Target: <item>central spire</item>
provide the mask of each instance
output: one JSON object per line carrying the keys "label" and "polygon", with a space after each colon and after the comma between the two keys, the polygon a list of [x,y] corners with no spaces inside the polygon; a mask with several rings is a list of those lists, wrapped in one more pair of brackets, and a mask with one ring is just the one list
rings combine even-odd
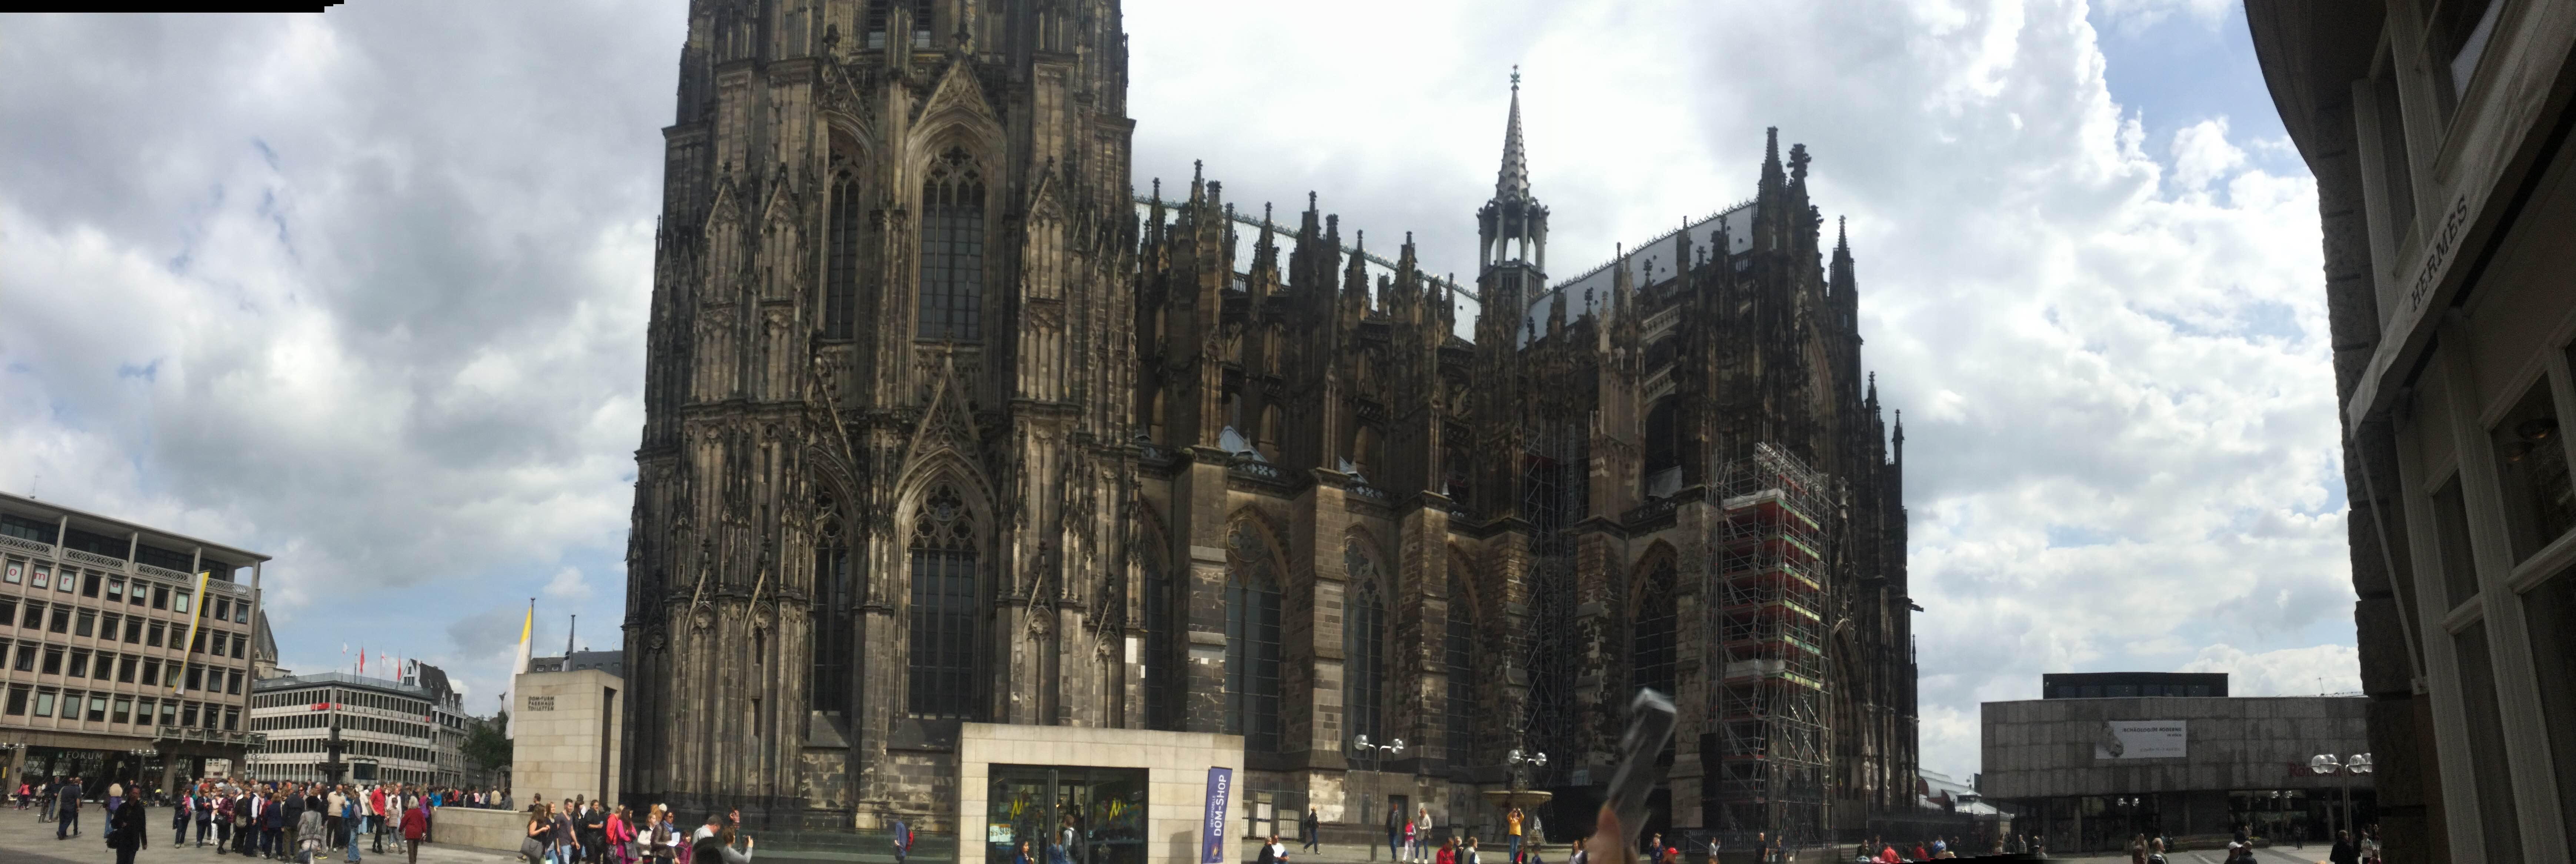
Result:
{"label": "central spire", "polygon": [[1498,177],[1496,196],[1498,200],[1526,199],[1531,194],[1522,131],[1518,94],[1520,75],[1516,64],[1511,75],[1511,87],[1512,91],[1502,165]]}

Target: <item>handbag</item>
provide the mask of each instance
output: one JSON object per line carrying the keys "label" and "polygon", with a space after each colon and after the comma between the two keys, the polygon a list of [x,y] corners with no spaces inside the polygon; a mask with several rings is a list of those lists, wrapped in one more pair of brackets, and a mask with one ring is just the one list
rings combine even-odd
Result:
{"label": "handbag", "polygon": [[522,858],[531,864],[536,864],[542,860],[546,853],[545,844],[536,837],[525,837],[519,851]]}

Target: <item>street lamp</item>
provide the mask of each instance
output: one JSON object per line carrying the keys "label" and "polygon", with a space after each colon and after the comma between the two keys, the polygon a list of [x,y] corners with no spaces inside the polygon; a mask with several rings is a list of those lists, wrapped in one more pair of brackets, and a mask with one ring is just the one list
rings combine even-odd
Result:
{"label": "street lamp", "polygon": [[[2368,774],[2373,772],[2373,761],[2370,753],[2358,753],[2342,759],[2332,754],[2320,754],[2313,756],[2308,763],[2310,770],[2317,775],[2330,775],[2338,772],[2356,775]],[[2348,830],[2351,826],[2350,799],[2350,785],[2338,786],[2342,798],[2343,824]]]}
{"label": "street lamp", "polygon": [[[1354,754],[1368,754],[1369,770],[1373,772],[1380,769],[1384,758],[1391,755],[1399,757],[1407,745],[1400,737],[1381,743],[1373,743],[1365,733],[1354,736],[1352,744]],[[1368,794],[1363,792],[1361,812],[1364,816],[1373,810]],[[1373,861],[1375,846],[1373,839],[1370,845]],[[1400,855],[1400,850],[1390,849],[1391,855]]]}
{"label": "street lamp", "polygon": [[1512,772],[1514,782],[1513,791],[1517,792],[1527,787],[1528,780],[1528,772],[1533,769],[1543,769],[1549,759],[1545,752],[1528,753],[1520,749],[1513,749],[1507,753],[1507,766]]}

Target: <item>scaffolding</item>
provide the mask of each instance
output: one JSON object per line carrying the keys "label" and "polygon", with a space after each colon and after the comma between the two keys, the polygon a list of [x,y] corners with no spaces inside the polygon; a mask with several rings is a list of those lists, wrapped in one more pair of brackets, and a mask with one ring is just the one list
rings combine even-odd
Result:
{"label": "scaffolding", "polygon": [[1829,763],[1825,648],[1830,621],[1827,520],[1834,502],[1829,478],[1793,456],[1767,444],[1756,444],[1750,456],[1720,464],[1707,494],[1719,505],[1710,544],[1715,565],[1709,571],[1709,666],[1717,672],[1708,707],[1715,727],[1715,770],[1707,780],[1719,830],[1748,833],[1765,830],[1777,843],[1824,837],[1824,780]]}

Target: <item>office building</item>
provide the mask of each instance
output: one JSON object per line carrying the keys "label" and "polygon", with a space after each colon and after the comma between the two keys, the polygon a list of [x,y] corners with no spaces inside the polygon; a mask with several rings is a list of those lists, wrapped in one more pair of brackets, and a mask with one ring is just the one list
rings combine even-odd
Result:
{"label": "office building", "polygon": [[[2368,699],[2330,696],[2231,698],[2221,695],[2080,695],[2095,687],[2152,688],[2159,692],[2225,691],[2224,674],[2107,673],[2049,677],[2043,699],[1982,704],[1982,769],[1976,788],[1985,800],[2013,812],[2012,831],[2044,838],[2048,850],[2067,853],[2117,851],[2135,834],[2195,838],[2210,846],[2242,827],[2279,845],[2328,842],[2334,830],[2369,824],[2378,814],[2365,721]],[[2060,686],[2075,688],[2076,696],[2058,695]]]}
{"label": "office building", "polygon": [[459,697],[437,668],[407,661],[401,680],[336,672],[281,676],[257,681],[251,707],[252,728],[269,736],[267,749],[251,758],[249,775],[258,780],[378,782],[456,786],[465,781],[459,748],[468,724]]}
{"label": "office building", "polygon": [[[207,759],[239,761],[260,748],[260,738],[243,725],[249,688],[250,625],[260,608],[259,573],[268,556],[23,496],[0,492],[0,648],[8,657],[0,667],[0,749],[6,749],[2,783],[48,776],[78,776],[102,789],[109,779],[163,786],[205,773]],[[207,574],[202,598],[196,574]]]}

